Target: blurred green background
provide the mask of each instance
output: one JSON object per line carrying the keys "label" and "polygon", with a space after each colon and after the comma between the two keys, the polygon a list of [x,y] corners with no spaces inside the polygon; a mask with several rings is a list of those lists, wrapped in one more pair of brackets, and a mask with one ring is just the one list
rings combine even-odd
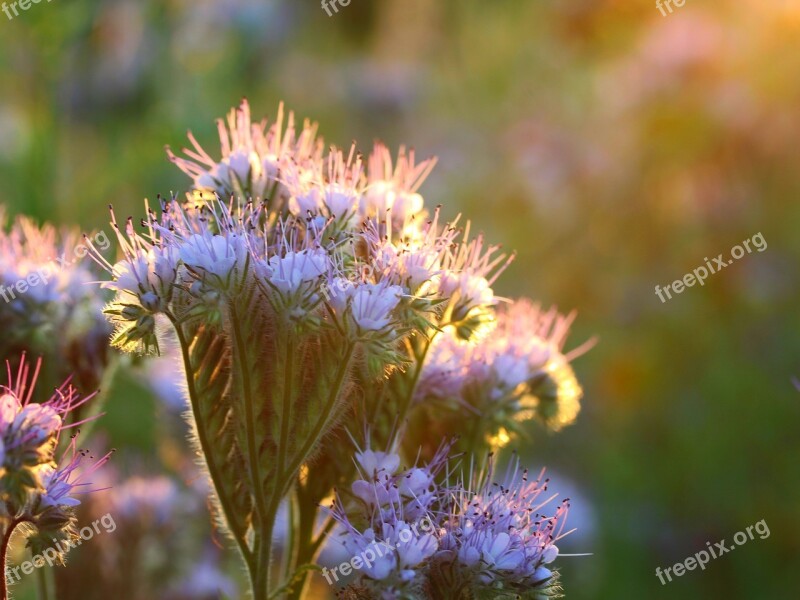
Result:
{"label": "blurred green background", "polygon": [[[518,251],[518,257],[496,288],[509,297],[524,295],[579,312],[572,347],[596,334],[600,344],[575,363],[587,395],[577,423],[556,436],[540,435],[526,453],[530,466],[546,465],[575,486],[586,509],[568,549],[594,556],[560,560],[568,598],[797,598],[800,554],[800,395],[791,382],[800,372],[800,262],[800,5],[786,0],[691,0],[664,18],[653,2],[578,0],[541,2],[457,0],[355,0],[329,18],[317,1],[209,0],[57,0],[36,4],[10,21],[0,13],[0,199],[11,211],[84,228],[107,228],[107,205],[113,201],[119,217],[143,214],[142,198],[185,191],[189,181],[165,159],[164,146],[183,147],[187,128],[215,155],[215,119],[247,95],[256,115],[273,115],[281,99],[300,116],[319,120],[325,140],[346,146],[354,138],[366,149],[374,138],[413,145],[420,155],[439,155],[439,165],[422,190],[430,207],[443,202],[446,214],[465,213],[490,238]],[[126,452],[152,453],[159,416],[143,382],[129,376],[117,385],[106,426],[111,443]],[[772,533],[662,587],[654,570],[672,565],[764,518]],[[768,245],[663,304],[653,291],[662,287],[760,231]]]}

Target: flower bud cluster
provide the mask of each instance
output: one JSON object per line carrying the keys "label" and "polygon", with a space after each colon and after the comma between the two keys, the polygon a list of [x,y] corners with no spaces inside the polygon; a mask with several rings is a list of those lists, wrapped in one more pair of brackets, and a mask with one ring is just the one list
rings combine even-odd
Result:
{"label": "flower bud cluster", "polygon": [[[211,157],[190,134],[191,148],[169,158],[193,180],[186,202],[162,199],[137,228],[131,218],[121,227],[111,215],[123,255],[114,265],[92,254],[112,275],[104,285],[116,295],[105,311],[117,328],[112,343],[127,351],[158,352],[166,322],[180,345],[196,432],[225,521],[248,564],[254,583],[266,578],[277,507],[293,486],[307,505],[298,518],[307,520],[299,529],[314,536],[313,508],[352,475],[330,465],[349,465],[349,453],[324,439],[344,439],[351,417],[364,418],[376,447],[420,451],[428,466],[400,470],[401,454],[364,450],[355,459],[361,477],[338,499],[331,513],[345,531],[341,542],[354,554],[379,541],[392,549],[369,564],[360,583],[380,598],[449,598],[455,590],[499,587],[509,593],[546,587],[553,579],[547,570],[559,532],[522,514],[537,511],[539,485],[508,480],[500,493],[473,484],[449,488],[436,482],[452,444],[441,448],[438,441],[459,433],[471,452],[493,445],[535,415],[554,428],[570,423],[578,410],[581,391],[562,348],[572,319],[522,301],[503,309],[493,286],[511,259],[458,219],[445,223],[438,208],[429,213],[418,190],[436,161],[417,161],[413,151],[401,148],[396,158],[380,142],[364,157],[355,148],[326,150],[314,124],[296,127],[293,115],[253,124],[246,100],[219,124],[221,157]],[[421,518],[436,523],[434,530],[408,537]],[[314,560],[303,552],[321,543],[301,539],[297,557]],[[490,520],[469,511],[478,505]],[[314,460],[325,446],[325,460]],[[550,523],[564,523],[561,512]]]}
{"label": "flower bud cluster", "polygon": [[[169,154],[174,162],[194,178],[195,192],[211,191],[218,196],[193,194],[185,205],[175,199],[160,202],[159,213],[149,211],[144,235],[136,231],[130,218],[122,229],[113,219],[124,254],[123,260],[113,265],[95,256],[111,272],[113,280],[103,285],[118,294],[106,311],[117,326],[114,344],[128,350],[158,351],[155,315],[166,314],[174,318],[197,318],[206,323],[220,323],[226,299],[257,291],[284,317],[304,326],[335,325],[355,339],[378,341],[377,349],[391,363],[389,347],[407,332],[429,328],[432,319],[446,318],[467,339],[489,321],[495,300],[491,286],[507,262],[496,246],[486,246],[482,236],[470,237],[469,225],[458,229],[457,222],[440,224],[438,209],[429,221],[417,190],[433,166],[433,159],[416,164],[413,152],[402,149],[394,165],[386,146],[377,144],[364,169],[362,158],[352,149],[347,156],[334,148],[325,156],[314,139],[316,128],[309,125],[296,135],[291,115],[285,132],[279,119],[271,128],[251,123],[246,101],[220,127],[223,159],[216,163],[197,146],[185,159]],[[268,171],[272,180],[254,185]],[[281,190],[271,195],[260,195],[263,190]]]}
{"label": "flower bud cluster", "polygon": [[364,582],[373,582],[384,598],[400,597],[419,588],[424,582],[424,566],[438,550],[437,525],[438,519],[435,514],[442,501],[442,489],[436,484],[436,477],[446,464],[448,447],[444,445],[433,461],[426,466],[400,470],[400,455],[368,449],[355,454],[360,478],[354,482],[347,497],[352,499],[348,510],[339,496],[331,511],[342,530],[338,540],[350,555],[357,556],[371,548],[374,556],[364,567]]}
{"label": "flower bud cluster", "polygon": [[554,585],[557,580],[550,566],[558,555],[557,542],[570,532],[564,531],[569,507],[569,499],[564,499],[550,517],[540,512],[554,499],[554,495],[546,496],[549,479],[543,479],[544,470],[535,481],[528,481],[528,470],[520,470],[518,460],[513,460],[502,481],[493,481],[494,474],[491,466],[482,484],[468,489],[462,487],[455,493],[450,514],[443,528],[438,558],[450,573],[466,579],[479,588],[502,590],[506,593],[530,594],[535,590],[542,591]]}

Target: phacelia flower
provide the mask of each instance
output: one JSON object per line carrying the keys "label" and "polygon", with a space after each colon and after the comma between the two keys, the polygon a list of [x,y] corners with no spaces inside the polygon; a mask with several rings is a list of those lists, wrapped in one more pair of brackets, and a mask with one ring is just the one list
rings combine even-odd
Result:
{"label": "phacelia flower", "polygon": [[285,127],[283,105],[279,109],[276,120],[268,127],[266,120],[259,123],[252,123],[249,103],[244,99],[239,108],[231,110],[226,122],[220,119],[218,123],[222,157],[218,161],[204,151],[190,132],[189,138],[194,150],[184,149],[186,158],[179,157],[169,151],[169,159],[193,179],[195,190],[201,194],[205,191],[227,199],[233,194],[258,199],[285,200],[287,195],[281,181],[281,173],[288,164],[313,162],[321,156],[322,141],[316,139],[316,125],[306,121],[298,133],[293,113],[289,113]]}
{"label": "phacelia flower", "polygon": [[[527,470],[520,469],[517,458],[511,462],[503,478],[497,482],[491,458],[488,467],[450,486],[442,475],[452,444],[440,445],[432,464],[399,470],[400,457],[391,453],[366,450],[355,455],[362,478],[353,482],[351,503],[338,496],[331,511],[341,531],[334,537],[350,556],[370,559],[361,561],[362,567],[347,584],[345,592],[369,592],[377,598],[418,598],[428,600],[450,597],[454,588],[471,597],[536,597],[556,592],[558,576],[552,565],[559,553],[557,543],[565,536],[569,499],[563,500],[549,516],[545,513],[554,496],[547,494],[549,479],[543,479],[544,470],[535,481],[529,481]],[[322,574],[331,581],[325,568]]]}
{"label": "phacelia flower", "polygon": [[352,296],[352,310],[353,318],[359,327],[366,330],[379,330],[385,328],[391,320],[391,313],[398,304],[403,294],[403,288],[398,286],[381,284],[364,284],[353,289]]}
{"label": "phacelia flower", "polygon": [[[362,584],[371,585],[381,598],[399,598],[422,585],[424,578],[423,566],[439,549],[436,509],[447,491],[434,485],[436,478],[448,461],[449,446],[445,443],[429,465],[399,470],[400,458],[396,453],[367,450],[356,453],[356,462],[363,478],[352,483],[352,494],[357,503],[347,507],[339,497],[335,503],[331,513],[341,527],[341,534],[335,538],[351,556],[369,552],[376,558],[364,566]],[[360,530],[360,523],[367,523],[367,528]]]}
{"label": "phacelia flower", "polygon": [[[117,328],[112,343],[127,351],[158,351],[163,336],[179,345],[196,432],[219,503],[221,517],[246,560],[253,583],[266,582],[277,507],[293,486],[310,506],[318,506],[347,475],[351,458],[326,440],[346,438],[345,426],[364,412],[372,429],[372,442],[387,452],[361,451],[352,466],[361,473],[339,497],[331,514],[343,531],[342,544],[354,550],[383,541],[393,549],[368,566],[360,583],[385,598],[420,597],[439,554],[444,515],[462,515],[447,502],[460,494],[436,479],[447,459],[438,446],[441,439],[461,432],[463,448],[472,451],[514,433],[521,416],[537,416],[556,427],[573,419],[581,392],[561,347],[570,321],[522,303],[506,311],[494,285],[511,258],[457,217],[446,223],[438,208],[428,213],[419,189],[435,160],[416,161],[414,153],[401,148],[395,160],[381,143],[365,159],[354,146],[348,151],[325,147],[311,124],[296,129],[291,113],[284,126],[283,108],[274,123],[253,123],[246,100],[219,125],[221,157],[211,157],[190,134],[193,149],[169,158],[193,179],[187,200],[161,200],[156,210],[148,209],[140,231],[129,220],[124,230],[114,225],[124,255],[114,266],[92,252],[112,276],[105,286],[116,293],[105,312]],[[463,565],[471,585],[491,585],[524,574],[530,584],[545,561],[530,554],[525,535],[482,529],[466,545],[456,546],[449,565]],[[424,517],[438,526],[404,541]],[[314,530],[313,511],[300,511],[304,531]],[[401,468],[401,458],[419,450],[411,468]],[[255,597],[274,595],[275,589],[256,589]]]}
{"label": "phacelia flower", "polygon": [[42,362],[38,361],[32,370],[23,356],[14,376],[8,363],[8,384],[0,387],[0,486],[0,524],[5,532],[24,522],[31,523],[36,530],[27,539],[35,554],[55,541],[73,539],[77,536],[72,508],[81,503],[77,496],[92,491],[91,475],[109,459],[110,452],[86,468],[85,463],[88,453],[77,448],[74,434],[59,460],[57,449],[63,433],[80,424],[66,425],[70,413],[93,398],[95,393],[83,398],[69,382],[62,384],[47,401],[40,404],[31,402]]}
{"label": "phacelia flower", "polygon": [[414,150],[408,152],[401,147],[394,167],[391,154],[386,146],[378,142],[368,158],[368,181],[360,202],[361,214],[365,217],[372,217],[381,220],[387,216],[396,223],[404,224],[414,217],[422,214],[424,206],[424,201],[418,190],[436,164],[436,159],[428,159],[416,164]]}
{"label": "phacelia flower", "polygon": [[328,260],[327,253],[323,251],[301,250],[296,252],[290,251],[282,256],[273,256],[268,259],[267,264],[268,279],[270,283],[283,293],[291,294],[299,290],[302,284],[315,281],[328,272]]}

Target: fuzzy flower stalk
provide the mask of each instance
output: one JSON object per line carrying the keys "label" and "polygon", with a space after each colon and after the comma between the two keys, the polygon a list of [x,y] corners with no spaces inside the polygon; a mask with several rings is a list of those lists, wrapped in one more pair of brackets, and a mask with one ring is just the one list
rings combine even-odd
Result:
{"label": "fuzzy flower stalk", "polygon": [[[580,389],[561,349],[570,323],[553,312],[528,315],[530,348],[507,339],[519,333],[504,324],[492,286],[511,259],[458,218],[445,222],[438,208],[429,213],[418,190],[436,161],[417,159],[413,150],[402,148],[395,156],[379,142],[366,157],[354,149],[325,148],[314,123],[299,124],[280,107],[276,121],[253,122],[246,101],[219,124],[221,157],[213,157],[190,135],[192,148],[168,157],[193,180],[187,199],[159,199],[157,206],[148,206],[140,225],[111,218],[124,256],[112,265],[96,250],[93,255],[111,274],[104,286],[116,294],[104,311],[115,327],[113,344],[127,352],[154,353],[174,345],[182,358],[191,408],[194,437],[214,487],[217,517],[234,539],[249,571],[254,599],[303,596],[309,567],[337,519],[330,512],[318,528],[319,506],[358,474],[349,439],[354,424],[368,432],[367,447],[384,447],[408,460],[422,447],[422,459],[442,462],[437,450],[443,437],[471,435],[482,443],[502,429],[513,434],[520,410],[566,425],[577,412]],[[278,507],[286,501],[290,521],[279,570],[272,565]],[[450,415],[468,405],[477,418],[460,422]],[[478,378],[479,364],[497,360],[496,370]],[[420,429],[412,425],[423,412],[433,424]],[[516,371],[506,377],[504,363]],[[526,364],[523,354],[536,351]]]}
{"label": "fuzzy flower stalk", "polygon": [[[7,554],[14,531],[23,531],[32,554],[44,556],[49,564],[65,564],[65,553],[78,538],[74,508],[81,503],[77,496],[93,491],[90,476],[109,459],[110,453],[86,466],[88,453],[77,449],[76,442],[78,421],[67,426],[70,414],[93,399],[95,395],[81,396],[68,380],[57,388],[50,398],[40,403],[31,402],[42,365],[41,359],[32,366],[23,356],[15,372],[7,362],[8,384],[0,386],[0,523],[0,560],[6,575],[0,584],[0,599],[8,598],[8,581]],[[65,451],[57,452],[59,442],[64,435],[72,435]]]}

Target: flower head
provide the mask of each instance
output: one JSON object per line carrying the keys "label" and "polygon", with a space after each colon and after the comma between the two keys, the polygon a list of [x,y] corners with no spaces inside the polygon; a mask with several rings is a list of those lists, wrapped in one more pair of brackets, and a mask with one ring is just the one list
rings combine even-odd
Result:
{"label": "flower head", "polygon": [[[384,451],[361,450],[353,461],[360,475],[337,497],[331,513],[340,524],[342,545],[354,552],[380,542],[392,548],[366,567],[363,585],[387,598],[416,597],[438,564],[462,572],[472,586],[488,586],[498,582],[535,584],[552,549],[537,546],[532,527],[522,532],[496,530],[469,513],[470,504],[453,505],[453,499],[473,498],[474,493],[443,485],[439,478],[450,447],[435,449],[446,429],[467,433],[470,451],[532,413],[554,424],[569,420],[561,405],[576,404],[580,391],[561,348],[570,320],[523,303],[506,311],[494,283],[512,259],[457,218],[445,223],[437,209],[428,214],[418,189],[435,161],[416,162],[414,152],[401,149],[395,160],[380,143],[365,160],[356,149],[324,151],[314,125],[296,129],[291,114],[284,128],[283,108],[274,124],[253,123],[246,100],[219,125],[221,158],[211,157],[193,138],[184,158],[168,155],[194,182],[186,202],[173,198],[148,211],[140,232],[129,220],[123,231],[113,221],[124,256],[115,266],[95,257],[111,274],[115,297],[105,312],[117,327],[113,343],[126,350],[158,350],[161,331],[170,330],[181,349],[195,424],[225,517],[245,556],[258,557],[272,542],[274,508],[292,485],[299,485],[312,506],[325,498],[346,469],[327,468],[340,453],[315,461],[327,438],[343,436],[344,422],[363,409]],[[481,490],[477,499],[511,526],[528,527],[525,521],[508,520],[497,502]],[[469,520],[469,534],[460,542],[442,520]],[[423,448],[411,467],[403,468],[399,448]],[[426,419],[424,427],[407,426],[420,413]],[[414,529],[425,518],[434,526],[420,533]],[[261,560],[249,560],[253,572],[267,567]],[[415,445],[415,429],[428,439]]]}
{"label": "flower head", "polygon": [[368,159],[368,181],[360,203],[361,215],[381,219],[388,218],[398,224],[406,224],[413,218],[423,213],[424,201],[418,190],[436,164],[436,159],[428,159],[416,164],[414,150],[407,151],[401,146],[394,166],[390,150],[378,141]]}
{"label": "flower head", "polygon": [[282,104],[275,120],[269,127],[266,120],[259,123],[252,123],[249,104],[245,98],[238,108],[231,110],[226,121],[219,119],[218,126],[221,149],[221,159],[214,159],[203,149],[190,132],[188,137],[194,149],[183,149],[186,158],[179,157],[168,150],[169,159],[192,178],[195,190],[200,193],[207,191],[225,198],[236,195],[257,199],[286,199],[285,189],[281,182],[281,172],[289,165],[296,163],[302,164],[318,160],[321,153],[321,141],[316,141],[316,125],[306,121],[298,133],[295,123],[294,114],[290,112],[284,126],[284,112]]}
{"label": "flower head", "polygon": [[[425,578],[420,567],[436,553],[439,547],[435,512],[447,491],[435,484],[436,477],[447,463],[450,444],[444,444],[430,464],[399,470],[400,458],[397,454],[367,449],[356,453],[356,462],[362,477],[352,484],[352,493],[358,504],[348,507],[338,498],[331,513],[343,529],[338,540],[350,554],[356,556],[364,552],[372,552],[377,558],[366,565],[363,572],[369,580],[380,582],[378,589],[385,595],[412,589]],[[356,524],[367,523],[363,530]]]}
{"label": "flower head", "polygon": [[455,493],[450,515],[443,527],[438,562],[447,564],[464,578],[474,580],[477,585],[486,585],[512,592],[547,587],[554,584],[555,578],[547,566],[554,561],[558,554],[557,542],[571,532],[564,531],[570,499],[563,500],[549,517],[541,512],[555,497],[546,495],[549,479],[543,479],[543,471],[535,481],[529,481],[527,470],[520,469],[518,460],[513,460],[502,481],[493,481],[494,471],[491,463],[487,473],[478,478],[482,483],[464,486]]}

